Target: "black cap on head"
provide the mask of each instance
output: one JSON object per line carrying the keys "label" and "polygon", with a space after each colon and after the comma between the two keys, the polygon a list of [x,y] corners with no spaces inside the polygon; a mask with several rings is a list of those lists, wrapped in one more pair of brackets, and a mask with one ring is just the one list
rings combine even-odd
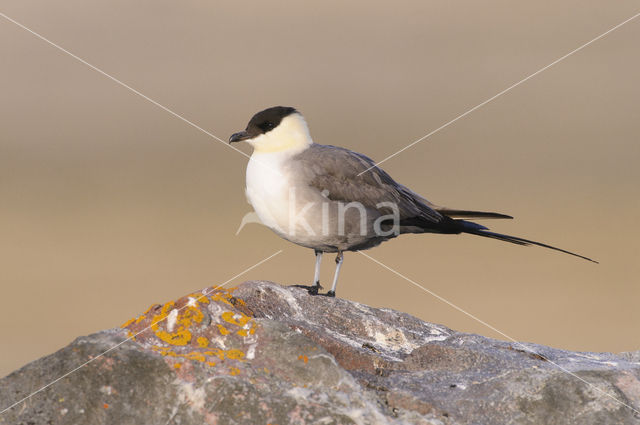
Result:
{"label": "black cap on head", "polygon": [[251,119],[248,124],[245,131],[233,134],[229,139],[229,143],[236,142],[253,138],[268,132],[277,127],[284,118],[294,113],[299,112],[293,107],[275,106],[256,113]]}

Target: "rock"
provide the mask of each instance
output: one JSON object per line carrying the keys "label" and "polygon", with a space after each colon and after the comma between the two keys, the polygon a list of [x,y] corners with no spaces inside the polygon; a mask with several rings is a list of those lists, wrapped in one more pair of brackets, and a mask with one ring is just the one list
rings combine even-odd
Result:
{"label": "rock", "polygon": [[280,286],[271,282],[251,281],[229,290],[209,288],[163,305],[156,305],[119,328],[79,338],[64,349],[31,363],[0,380],[0,412],[58,378],[65,376],[25,401],[0,414],[0,424],[182,424],[610,424],[640,424],[640,353],[577,353],[531,344],[515,344],[458,332],[388,309],[377,309],[342,299],[308,295],[304,289]]}

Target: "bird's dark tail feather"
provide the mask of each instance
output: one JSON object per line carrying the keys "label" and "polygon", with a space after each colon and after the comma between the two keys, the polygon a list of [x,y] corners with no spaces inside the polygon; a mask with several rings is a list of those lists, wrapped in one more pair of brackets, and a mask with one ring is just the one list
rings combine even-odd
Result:
{"label": "bird's dark tail feather", "polygon": [[475,235],[499,240],[519,245],[535,245],[565,253],[577,257],[581,258],[594,263],[598,263],[599,262],[592,259],[569,251],[546,244],[514,236],[496,233],[488,231],[484,226],[480,226],[475,223],[463,220],[454,220],[462,225],[462,233],[466,233]]}
{"label": "bird's dark tail feather", "polygon": [[467,219],[513,219],[513,217],[505,214],[498,213],[492,212],[478,211],[462,210],[446,208],[436,208],[436,211],[442,214],[452,218],[463,217]]}

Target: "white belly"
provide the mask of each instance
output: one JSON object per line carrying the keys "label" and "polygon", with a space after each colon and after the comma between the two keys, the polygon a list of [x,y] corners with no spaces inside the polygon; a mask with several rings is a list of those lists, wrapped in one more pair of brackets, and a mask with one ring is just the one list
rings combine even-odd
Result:
{"label": "white belly", "polygon": [[282,171],[282,162],[286,159],[277,153],[253,154],[248,164],[246,175],[246,192],[247,198],[263,224],[280,234],[285,233],[287,227],[289,204],[289,180]]}

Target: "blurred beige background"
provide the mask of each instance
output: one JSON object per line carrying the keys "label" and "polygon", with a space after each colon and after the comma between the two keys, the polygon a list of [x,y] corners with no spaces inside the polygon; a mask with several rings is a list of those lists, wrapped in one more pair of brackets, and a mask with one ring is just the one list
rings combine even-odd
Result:
{"label": "blurred beige background", "polygon": [[[283,241],[267,229],[253,223],[234,236],[243,215],[251,210],[244,197],[245,158],[5,20],[0,18],[0,292],[0,376],[70,342],[75,337],[119,325],[147,307],[226,280],[278,250],[283,253],[233,282],[262,278],[286,284],[309,283],[313,272],[313,252]],[[278,104],[295,106],[306,115],[315,142],[342,145],[380,160],[638,12],[636,1],[486,2],[411,1],[398,3],[344,2],[115,1],[103,2],[68,0],[63,2],[4,0],[1,11],[225,140],[260,109]],[[640,159],[640,83],[639,18],[384,164],[384,168],[397,179],[436,203],[454,207],[500,211],[517,217],[511,222],[486,222],[495,230],[549,243],[601,260],[600,266],[542,248],[525,248],[469,236],[404,236],[367,253],[515,338],[568,349],[614,351],[640,349],[639,271]],[[338,296],[364,303],[397,309],[459,330],[501,337],[356,253],[346,254]],[[329,282],[335,266],[329,257],[323,266],[323,282]]]}

